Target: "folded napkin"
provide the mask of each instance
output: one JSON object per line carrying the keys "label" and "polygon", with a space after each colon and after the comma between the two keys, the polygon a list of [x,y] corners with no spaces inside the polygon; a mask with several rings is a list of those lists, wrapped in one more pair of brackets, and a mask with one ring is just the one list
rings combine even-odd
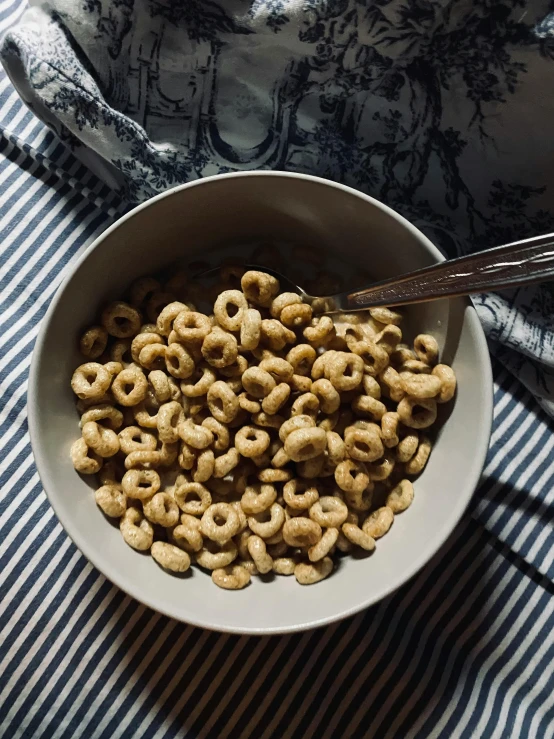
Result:
{"label": "folded napkin", "polygon": [[[377,0],[219,0],[56,0],[29,8],[1,40],[0,58],[23,99],[95,173],[133,204],[180,183],[221,172],[256,169],[294,170],[323,176],[359,189],[392,206],[418,226],[449,257],[554,230],[553,184],[554,124],[554,14],[549,0]],[[543,407],[554,416],[554,285],[550,284],[477,297],[474,301],[496,355],[533,392]]]}

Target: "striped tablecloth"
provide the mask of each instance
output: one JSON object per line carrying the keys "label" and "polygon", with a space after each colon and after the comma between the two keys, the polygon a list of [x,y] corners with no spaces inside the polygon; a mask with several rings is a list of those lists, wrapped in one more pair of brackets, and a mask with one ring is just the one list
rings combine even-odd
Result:
{"label": "striped tablecloth", "polygon": [[[5,76],[0,76],[0,667],[0,734],[1,738],[226,737],[319,737],[554,737],[554,536],[551,523],[554,504],[554,438],[551,424],[533,399],[500,365],[495,365],[495,419],[491,447],[482,482],[462,523],[432,562],[401,590],[371,609],[329,628],[281,637],[248,638],[201,631],[166,618],[140,605],[110,584],[76,549],[57,521],[38,480],[30,448],[26,418],[26,390],[30,357],[41,319],[69,263],[125,209],[122,204],[69,153],[22,104]],[[0,23],[9,23],[9,2],[0,2]]]}

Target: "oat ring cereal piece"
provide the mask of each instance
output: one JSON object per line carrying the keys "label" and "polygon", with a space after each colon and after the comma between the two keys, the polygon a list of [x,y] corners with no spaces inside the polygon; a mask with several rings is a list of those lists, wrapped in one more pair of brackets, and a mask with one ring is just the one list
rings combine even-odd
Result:
{"label": "oat ring cereal piece", "polygon": [[381,435],[385,447],[389,448],[393,448],[397,446],[399,442],[398,430],[399,428],[399,417],[397,412],[386,412],[381,419]]}
{"label": "oat ring cereal piece", "polygon": [[456,377],[454,372],[451,367],[443,364],[439,364],[434,367],[432,371],[432,375],[438,377],[441,383],[440,395],[437,398],[437,402],[441,403],[445,403],[451,400],[454,396],[456,389]]}
{"label": "oat ring cereal piece", "polygon": [[408,480],[404,479],[393,488],[388,495],[386,501],[386,505],[391,509],[394,514],[399,513],[407,509],[412,503],[414,496],[414,491],[412,482]]}
{"label": "oat ring cereal piece", "polygon": [[170,543],[159,541],[154,541],[151,547],[151,554],[154,560],[163,568],[172,572],[182,573],[187,571],[190,567],[191,562],[189,554],[178,547]]}
{"label": "oat ring cereal piece", "polygon": [[286,482],[290,481],[292,477],[292,473],[290,470],[276,469],[272,467],[271,468],[267,468],[258,473],[258,480],[263,483],[273,484],[279,482]]}
{"label": "oat ring cereal piece", "polygon": [[347,519],[348,513],[348,509],[345,503],[340,498],[333,496],[323,496],[311,506],[309,513],[310,518],[322,527],[327,528],[339,528]]}
{"label": "oat ring cereal piece", "polygon": [[209,506],[202,516],[200,530],[202,535],[213,541],[222,544],[230,539],[238,533],[240,528],[240,520],[237,512],[230,504],[221,502],[213,504]]}
{"label": "oat ring cereal piece", "polygon": [[367,341],[353,342],[349,347],[352,352],[361,358],[364,364],[364,372],[372,376],[378,376],[385,368],[389,360],[389,356],[384,348],[366,340]]}
{"label": "oat ring cereal piece", "polygon": [[293,368],[294,375],[309,376],[317,356],[315,349],[310,344],[302,343],[304,344],[299,344],[290,349],[287,354],[286,359]]}
{"label": "oat ring cereal piece", "polygon": [[86,475],[98,473],[102,467],[103,461],[101,457],[88,447],[84,439],[81,437],[72,444],[70,452],[71,461],[76,471]]}
{"label": "oat ring cereal piece", "polygon": [[248,485],[243,494],[240,503],[245,514],[250,515],[254,515],[262,512],[270,508],[272,504],[276,501],[277,496],[277,492],[274,486],[268,483],[261,483],[263,484]]}
{"label": "oat ring cereal piece", "polygon": [[261,323],[261,339],[271,350],[280,351],[285,347],[287,343],[292,343],[296,340],[296,336],[294,332],[286,327],[279,321],[275,319],[263,319]]}
{"label": "oat ring cereal piece", "polygon": [[308,549],[308,556],[311,562],[316,562],[321,560],[328,555],[336,544],[339,534],[339,529],[331,527],[326,529],[323,533],[322,538],[314,545]]}
{"label": "oat ring cereal piece", "polygon": [[196,555],[196,562],[201,566],[207,569],[212,570],[223,568],[231,564],[237,558],[237,548],[233,541],[229,540],[222,544],[219,544],[210,540],[206,540],[202,549]]}
{"label": "oat ring cereal piece", "polygon": [[361,385],[364,372],[364,363],[361,357],[356,354],[351,354],[343,352],[338,352],[326,365],[326,371],[329,379],[334,388],[338,391],[346,391],[353,390]]}
{"label": "oat ring cereal piece", "polygon": [[311,393],[317,397],[319,401],[319,407],[322,412],[326,414],[331,414],[338,410],[341,402],[341,398],[339,393],[330,381],[324,378],[322,378],[312,383]]}
{"label": "oat ring cereal piece", "polygon": [[173,329],[173,325],[174,321],[181,312],[190,310],[184,303],[177,301],[173,301],[165,306],[157,317],[156,324],[157,331],[163,336],[167,337]]}
{"label": "oat ring cereal piece", "polygon": [[376,545],[374,539],[355,524],[351,523],[344,523],[342,527],[342,532],[349,541],[367,551],[373,551]]}
{"label": "oat ring cereal piece", "polygon": [[106,428],[94,421],[89,421],[82,426],[82,435],[88,447],[101,457],[106,458],[112,457],[119,451],[120,447],[118,436],[113,430]]}
{"label": "oat ring cereal piece", "polygon": [[426,465],[432,449],[432,444],[428,436],[422,435],[416,452],[405,465],[405,473],[411,475],[416,475],[422,472]]}
{"label": "oat ring cereal piece", "polygon": [[143,502],[143,510],[146,517],[152,522],[168,528],[174,526],[179,522],[180,512],[176,502],[168,493],[162,492],[157,492],[150,500]]}
{"label": "oat ring cereal piece", "polygon": [[399,325],[402,320],[402,315],[398,312],[385,307],[377,307],[369,309],[370,314],[373,319],[379,323],[388,324]]}
{"label": "oat ring cereal piece", "polygon": [[272,304],[273,299],[279,292],[280,287],[279,282],[275,277],[264,272],[253,270],[246,271],[241,279],[241,288],[248,301],[257,305],[264,307],[268,307]]}
{"label": "oat ring cereal piece", "polygon": [[262,429],[252,426],[244,426],[237,431],[235,438],[235,445],[240,454],[245,457],[250,458],[256,457],[262,454],[268,449],[270,442],[270,437],[268,433]]}
{"label": "oat ring cereal piece", "polygon": [[336,432],[330,430],[326,431],[327,441],[327,456],[330,464],[335,467],[343,461],[346,456],[346,446],[342,437]]}
{"label": "oat ring cereal piece", "polygon": [[373,337],[373,342],[378,346],[383,348],[390,355],[395,349],[402,339],[402,333],[400,328],[392,324],[389,324]]}
{"label": "oat ring cereal piece", "polygon": [[312,320],[311,325],[306,327],[303,332],[304,338],[315,348],[323,345],[332,339],[336,335],[336,330],[332,319],[328,316],[322,316]]}
{"label": "oat ring cereal piece", "polygon": [[[391,400],[395,402],[399,402],[405,394],[402,379],[396,369],[389,365],[379,375],[379,380],[385,387]],[[372,393],[368,391],[367,395],[372,395]],[[379,395],[373,397],[380,398],[380,392]],[[370,376],[365,375],[369,380]]]}
{"label": "oat ring cereal piece", "polygon": [[358,395],[353,401],[351,406],[353,411],[357,414],[371,418],[375,421],[379,422],[387,410],[385,404],[378,400],[370,396],[364,395]]}
{"label": "oat ring cereal piece", "polygon": [[193,375],[195,368],[195,362],[190,352],[182,344],[174,342],[169,344],[165,350],[164,356],[166,368],[170,375],[178,379],[188,379]]}
{"label": "oat ring cereal piece", "polygon": [[401,382],[402,388],[407,395],[413,398],[419,399],[434,398],[441,392],[441,380],[436,376],[432,374],[415,374],[403,372],[399,375]]}
{"label": "oat ring cereal piece", "polygon": [[276,535],[282,528],[285,522],[285,512],[281,505],[276,502],[267,509],[248,518],[248,525],[252,532],[257,535],[266,540]]}
{"label": "oat ring cereal piece", "polygon": [[103,354],[107,346],[108,338],[108,334],[106,330],[103,326],[92,326],[83,333],[80,340],[79,347],[82,354],[91,360],[95,360]]}
{"label": "oat ring cereal piece", "polygon": [[439,349],[437,340],[432,336],[428,334],[419,334],[414,340],[414,350],[418,359],[423,362],[429,365],[435,365],[438,359]]}
{"label": "oat ring cereal piece", "polygon": [[215,456],[212,449],[205,449],[198,454],[192,476],[194,482],[201,483],[205,482],[213,476],[215,467]]}
{"label": "oat ring cereal piece", "polygon": [[148,381],[141,369],[137,367],[127,367],[114,378],[112,385],[112,392],[117,402],[121,405],[129,407],[136,405],[145,399],[148,389]]}
{"label": "oat ring cereal piece", "polygon": [[258,367],[249,367],[244,373],[242,377],[242,383],[245,390],[252,398],[261,399],[269,395],[276,386],[276,383],[270,373]]}
{"label": "oat ring cereal piece", "polygon": [[123,423],[123,415],[121,411],[117,409],[112,405],[108,404],[99,404],[90,407],[81,417],[80,424],[82,428],[88,421],[94,421],[114,430],[119,429]]}
{"label": "oat ring cereal piece", "polygon": [[103,485],[95,491],[95,500],[97,504],[108,517],[119,518],[124,514],[127,506],[126,497],[119,485]]}
{"label": "oat ring cereal piece", "polygon": [[291,509],[300,511],[307,510],[319,499],[319,493],[316,487],[297,479],[292,479],[283,486],[283,497],[285,502]]}
{"label": "oat ring cereal piece", "polygon": [[305,428],[311,428],[315,427],[315,421],[311,416],[305,415],[297,415],[285,421],[279,430],[279,438],[284,443],[289,435],[294,431]]}
{"label": "oat ring cereal piece", "polygon": [[412,431],[402,438],[399,442],[395,450],[397,461],[405,463],[411,459],[417,450],[419,443],[419,436],[417,431]]}
{"label": "oat ring cereal piece", "polygon": [[250,582],[251,577],[246,567],[239,564],[216,569],[212,571],[212,581],[220,588],[228,590],[240,590],[247,586]]}
{"label": "oat ring cereal piece", "polygon": [[135,335],[139,332],[142,321],[141,315],[137,309],[130,305],[122,301],[115,301],[106,307],[102,313],[101,318],[101,323],[110,335],[120,339],[129,338]]}
{"label": "oat ring cereal piece", "polygon": [[273,559],[273,572],[278,575],[288,576],[293,575],[296,566],[298,562],[295,558],[291,557],[284,557],[280,556]]}
{"label": "oat ring cereal piece", "polygon": [[184,395],[189,398],[200,397],[207,394],[208,391],[212,384],[217,380],[217,376],[212,368],[205,364],[199,364],[190,380],[195,380],[195,382],[181,383],[181,390]]}
{"label": "oat ring cereal piece", "polygon": [[338,465],[335,471],[335,480],[340,489],[346,492],[362,494],[369,485],[369,477],[365,463],[354,460],[345,460]]}
{"label": "oat ring cereal piece", "polygon": [[172,533],[173,541],[181,548],[190,553],[200,551],[203,547],[203,538],[200,532],[200,520],[189,514],[182,514],[181,519],[181,523],[174,528]]}
{"label": "oat ring cereal piece", "polygon": [[208,417],[202,421],[202,426],[211,431],[214,437],[214,441],[213,445],[215,450],[219,452],[224,451],[229,447],[230,439],[229,430],[227,426],[214,418],[215,417]]}
{"label": "oat ring cereal piece", "polygon": [[320,525],[312,519],[301,516],[297,516],[285,521],[283,528],[283,538],[288,545],[294,547],[301,547],[312,546],[318,542],[322,536],[322,529]]}
{"label": "oat ring cereal piece", "polygon": [[259,368],[269,373],[273,377],[276,382],[281,383],[288,382],[292,379],[294,372],[292,365],[285,359],[278,357],[270,357],[262,360],[259,364]]}
{"label": "oat ring cereal piece", "polygon": [[139,551],[146,551],[151,548],[153,541],[153,527],[140,510],[131,506],[125,512],[120,520],[120,530],[124,540],[131,547]]}
{"label": "oat ring cereal piece", "polygon": [[394,520],[394,515],[392,510],[388,506],[383,506],[370,514],[363,523],[362,530],[367,534],[374,539],[380,538],[386,534],[390,528]]}
{"label": "oat ring cereal piece", "polygon": [[213,328],[203,341],[201,349],[203,358],[212,366],[216,368],[223,368],[232,364],[237,360],[238,352],[238,346],[236,338],[231,334],[226,332],[219,328]]}
{"label": "oat ring cereal piece", "polygon": [[316,420],[320,404],[318,397],[311,392],[300,394],[294,401],[291,408],[291,416],[300,415],[310,415]]}
{"label": "oat ring cereal piece", "polygon": [[202,343],[212,329],[212,324],[208,316],[198,312],[186,309],[180,312],[175,318],[173,322],[173,329],[184,343]]}
{"label": "oat ring cereal piece", "polygon": [[142,468],[149,469],[153,467],[157,467],[161,462],[161,453],[157,450],[141,450],[137,451],[134,451],[128,454],[125,459],[125,468],[128,470],[136,468]]}
{"label": "oat ring cereal piece", "polygon": [[214,315],[216,320],[221,327],[229,331],[240,331],[245,314],[248,309],[248,303],[243,293],[239,290],[225,290],[219,294],[214,305]]}
{"label": "oat ring cereal piece", "polygon": [[155,398],[158,403],[163,403],[172,400],[177,400],[181,397],[181,393],[175,381],[162,370],[153,370],[148,375],[148,380]]}
{"label": "oat ring cereal piece", "polygon": [[122,482],[122,488],[127,497],[143,501],[147,500],[157,493],[161,485],[159,474],[154,470],[143,470],[133,469],[127,471],[123,477]]}
{"label": "oat ring cereal piece", "polygon": [[313,427],[311,428],[302,428],[292,431],[286,438],[284,444],[285,453],[295,462],[300,462],[311,459],[320,455],[326,450],[327,438],[325,430],[319,427]]}
{"label": "oat ring cereal piece", "polygon": [[301,304],[302,302],[300,295],[292,292],[284,292],[276,296],[273,300],[270,307],[270,313],[273,318],[279,320],[283,309],[288,306]]}
{"label": "oat ring cereal piece", "polygon": [[196,482],[183,482],[175,486],[173,496],[182,512],[192,515],[202,515],[209,507],[212,503],[212,497],[209,491],[203,484]]}
{"label": "oat ring cereal piece", "polygon": [[298,583],[304,585],[308,585],[317,583],[329,576],[333,570],[333,560],[329,557],[324,557],[323,559],[316,562],[308,563],[300,563],[295,567],[294,574]]}
{"label": "oat ring cereal piece", "polygon": [[257,569],[260,574],[266,574],[272,570],[273,566],[273,559],[267,552],[266,543],[262,538],[256,535],[252,535],[247,540],[247,549]]}
{"label": "oat ring cereal piece", "polygon": [[227,424],[232,422],[236,417],[240,409],[238,397],[227,382],[219,380],[213,383],[210,387],[207,394],[207,401],[210,412],[216,421]]}
{"label": "oat ring cereal piece", "polygon": [[196,424],[189,418],[180,423],[178,427],[179,436],[180,436],[182,440],[195,450],[203,450],[207,448],[213,443],[214,437],[212,432],[205,426]]}
{"label": "oat ring cereal piece", "polygon": [[282,309],[279,319],[286,327],[293,329],[297,329],[308,326],[311,322],[313,313],[310,305],[303,303],[299,304],[290,304]]}
{"label": "oat ring cereal piece", "polygon": [[73,391],[79,398],[89,400],[100,399],[108,390],[112,380],[112,376],[103,365],[95,362],[88,362],[78,367],[74,372],[71,381],[71,386]]}
{"label": "oat ring cereal piece", "polygon": [[134,362],[138,363],[140,360],[140,353],[146,346],[156,344],[164,345],[164,340],[162,336],[156,332],[141,332],[134,337],[131,343],[130,352],[131,350],[131,356]]}
{"label": "oat ring cereal piece", "polygon": [[240,462],[240,455],[238,451],[235,447],[232,447],[223,454],[215,458],[214,462],[213,477],[218,479],[223,478],[231,472]]}
{"label": "oat ring cereal piece", "polygon": [[161,405],[157,414],[157,426],[159,438],[162,442],[169,443],[174,443],[178,441],[180,437],[179,432],[181,426],[184,422],[184,414],[182,406],[176,401],[171,401]]}
{"label": "oat ring cereal piece", "polygon": [[410,428],[419,429],[427,428],[435,422],[437,415],[436,401],[432,398],[424,399],[417,399],[408,397],[404,397],[398,405],[397,410],[400,420],[404,425]]}
{"label": "oat ring cereal piece", "polygon": [[281,382],[273,388],[269,394],[262,400],[262,406],[264,413],[271,415],[275,415],[285,404],[289,398],[291,391],[290,385],[285,382]]}
{"label": "oat ring cereal piece", "polygon": [[363,462],[373,462],[379,459],[383,454],[384,450],[378,426],[368,429],[361,429],[349,427],[346,431],[345,436],[345,442],[346,450],[350,458]]}
{"label": "oat ring cereal piece", "polygon": [[145,345],[141,350],[139,354],[139,359],[138,363],[144,368],[149,370],[160,369],[164,368],[167,349],[166,345],[160,342]]}

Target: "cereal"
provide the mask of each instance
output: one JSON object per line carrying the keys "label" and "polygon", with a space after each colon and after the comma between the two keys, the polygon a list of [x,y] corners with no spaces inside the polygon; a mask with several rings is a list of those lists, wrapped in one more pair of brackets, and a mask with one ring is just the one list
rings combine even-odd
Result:
{"label": "cereal", "polygon": [[181,573],[185,572],[189,569],[191,561],[189,554],[178,547],[166,542],[156,541],[151,546],[151,555],[160,566],[169,571]]}
{"label": "cereal", "polygon": [[[106,307],[99,320],[80,336],[81,353],[89,360],[76,369],[71,380],[81,418],[81,435],[69,451],[75,468],[83,474],[98,474],[99,485],[93,497],[105,515],[119,520],[122,537],[132,548],[149,552],[162,568],[175,573],[187,572],[192,561],[211,572],[213,582],[223,589],[238,590],[248,585],[252,576],[270,573],[295,576],[299,584],[313,584],[333,572],[335,557],[362,550],[370,551],[413,500],[413,478],[424,470],[433,446],[425,431],[437,420],[437,404],[449,402],[456,393],[456,373],[447,365],[439,363],[439,346],[433,335],[418,334],[412,348],[403,343],[400,314],[385,307],[346,315],[314,315],[314,311],[328,308],[324,298],[308,306],[297,293],[279,293],[279,281],[267,273],[243,268],[235,256],[222,264],[219,281],[207,287],[188,280],[192,269],[175,272],[165,285],[155,278],[142,277],[131,286],[129,302],[115,301]],[[338,277],[320,272],[310,284],[299,274],[298,281],[317,294],[341,290]],[[266,244],[264,255],[274,263],[279,253]],[[201,311],[207,299],[214,301],[211,316]],[[319,269],[318,254],[309,257]],[[387,491],[386,504],[382,504],[381,490]]]}

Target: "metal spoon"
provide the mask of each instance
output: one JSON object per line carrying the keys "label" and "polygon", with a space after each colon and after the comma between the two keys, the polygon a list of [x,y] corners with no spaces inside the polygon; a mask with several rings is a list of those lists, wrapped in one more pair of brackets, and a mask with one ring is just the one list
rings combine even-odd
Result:
{"label": "metal spoon", "polygon": [[[554,233],[510,243],[456,259],[444,261],[395,278],[381,281],[365,288],[343,292],[329,296],[309,296],[300,286],[296,285],[284,275],[272,269],[255,265],[244,265],[249,269],[254,269],[272,274],[280,280],[281,287],[300,294],[304,302],[312,305],[317,313],[351,312],[378,306],[395,306],[425,302],[448,297],[455,297],[542,282],[554,277]],[[197,276],[205,277],[220,268],[213,268]]]}

